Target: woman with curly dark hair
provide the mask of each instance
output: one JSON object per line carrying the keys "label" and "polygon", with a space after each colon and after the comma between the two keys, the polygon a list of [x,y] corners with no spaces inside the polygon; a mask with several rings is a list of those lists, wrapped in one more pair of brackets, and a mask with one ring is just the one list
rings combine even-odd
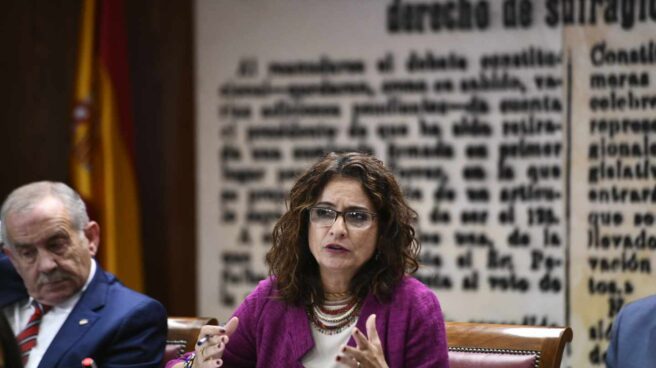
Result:
{"label": "woman with curly dark hair", "polygon": [[273,244],[266,257],[271,276],[260,283],[239,307],[225,328],[206,325],[201,332],[195,353],[186,355],[186,366],[201,367],[224,365],[230,367],[448,367],[445,327],[439,303],[434,293],[410,275],[418,269],[417,259],[420,248],[413,225],[417,214],[407,204],[393,175],[378,159],[363,153],[330,153],[316,163],[298,179],[290,192],[287,211],[276,224],[273,231]]}

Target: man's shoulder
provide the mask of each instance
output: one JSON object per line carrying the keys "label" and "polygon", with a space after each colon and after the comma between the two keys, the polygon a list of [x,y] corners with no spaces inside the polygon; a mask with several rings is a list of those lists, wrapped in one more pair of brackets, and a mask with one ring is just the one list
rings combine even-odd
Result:
{"label": "man's shoulder", "polygon": [[653,318],[653,316],[656,311],[656,295],[652,295],[631,302],[624,306],[621,312],[623,316],[630,317],[639,317],[644,316],[648,318]]}
{"label": "man's shoulder", "polygon": [[[106,303],[111,309],[115,310],[136,311],[135,308],[142,309],[140,310],[151,308],[161,310],[165,313],[164,308],[158,301],[144,294],[130,288],[121,283],[114,275],[99,268],[98,272],[102,273],[101,276],[100,284],[105,284],[107,288],[107,294]],[[90,287],[95,286],[92,283]],[[97,288],[99,285],[95,285]]]}
{"label": "man's shoulder", "polygon": [[643,308],[648,306],[651,307],[656,307],[656,294],[652,295],[638,299],[627,304],[627,307],[638,308]]}
{"label": "man's shoulder", "polygon": [[633,335],[643,335],[642,333],[636,334],[636,331],[648,332],[656,329],[656,319],[653,318],[656,313],[656,295],[654,295],[631,302],[625,305],[620,311],[613,324],[618,333],[626,338],[627,336],[631,339]]}
{"label": "man's shoulder", "polygon": [[623,306],[613,323],[613,332],[607,355],[607,367],[645,367],[654,362],[655,356],[651,338],[656,332],[656,319],[653,318],[656,311],[656,296],[649,296],[629,303]]}

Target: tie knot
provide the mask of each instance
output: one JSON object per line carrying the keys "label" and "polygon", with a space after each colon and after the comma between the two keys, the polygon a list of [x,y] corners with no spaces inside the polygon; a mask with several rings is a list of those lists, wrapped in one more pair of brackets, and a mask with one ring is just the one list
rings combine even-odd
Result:
{"label": "tie knot", "polygon": [[46,313],[52,309],[52,306],[39,303],[35,301],[33,303],[35,309],[34,313],[37,314],[42,315]]}

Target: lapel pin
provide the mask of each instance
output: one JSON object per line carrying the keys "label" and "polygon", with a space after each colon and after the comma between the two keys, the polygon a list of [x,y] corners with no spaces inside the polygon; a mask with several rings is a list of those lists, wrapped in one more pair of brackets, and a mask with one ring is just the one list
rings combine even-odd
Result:
{"label": "lapel pin", "polygon": [[88,319],[82,319],[79,321],[79,325],[83,326],[84,325],[88,324],[89,320],[88,322]]}

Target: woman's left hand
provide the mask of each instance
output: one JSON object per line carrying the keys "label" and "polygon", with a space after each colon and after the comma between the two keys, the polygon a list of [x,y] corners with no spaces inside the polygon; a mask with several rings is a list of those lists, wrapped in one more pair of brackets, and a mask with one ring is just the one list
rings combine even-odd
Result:
{"label": "woman's left hand", "polygon": [[388,366],[385,360],[381,342],[377,332],[375,322],[376,316],[373,314],[368,317],[366,323],[367,337],[356,327],[352,334],[356,343],[356,347],[344,346],[341,353],[337,357],[338,362],[353,368],[387,368]]}

